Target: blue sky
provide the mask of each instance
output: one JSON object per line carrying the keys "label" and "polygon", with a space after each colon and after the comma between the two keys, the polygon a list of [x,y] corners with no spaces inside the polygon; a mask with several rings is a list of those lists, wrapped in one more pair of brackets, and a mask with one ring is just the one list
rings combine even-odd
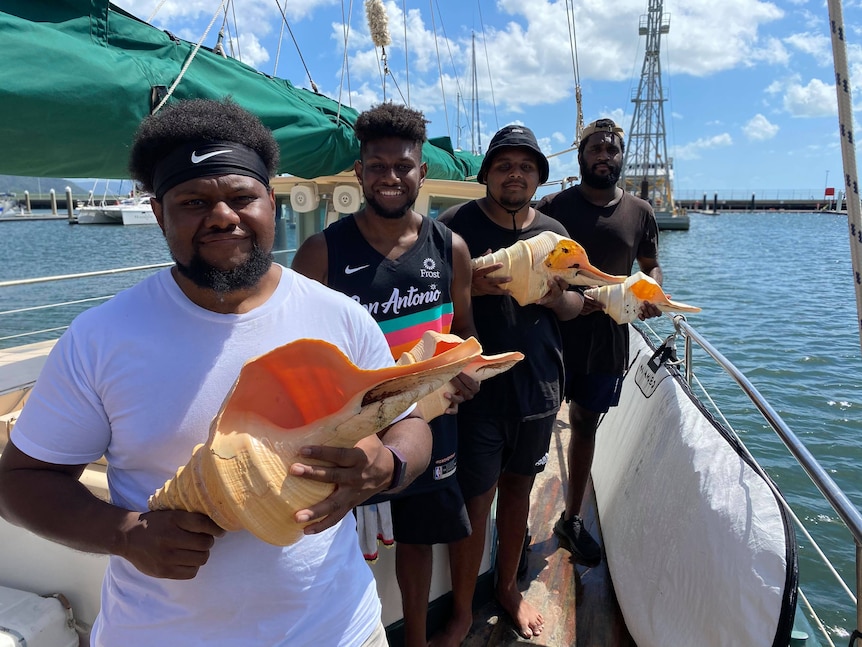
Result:
{"label": "blue sky", "polygon": [[[361,110],[384,99],[409,103],[427,115],[430,136],[449,135],[461,148],[484,147],[497,129],[512,122],[533,128],[546,155],[569,149],[576,130],[575,78],[570,23],[572,17],[585,123],[607,115],[629,130],[644,59],[645,36],[638,36],[638,26],[648,8],[648,0],[618,0],[612,3],[593,0],[385,0],[391,44],[385,48],[390,74],[382,83],[380,49],[372,43],[363,0],[280,0],[290,27],[284,27],[276,0],[231,0],[218,16],[203,43],[212,48],[227,13],[225,29],[234,56],[261,70],[310,89],[306,67],[320,92]],[[660,55],[668,152],[674,161],[676,198],[718,194],[723,197],[773,196],[822,197],[826,186],[841,188],[842,171],[828,10],[822,0],[720,0],[664,0],[663,11],[670,20],[670,32],[662,36]],[[198,43],[217,12],[220,0],[120,0],[115,3],[136,16],[185,39]],[[843,13],[855,103],[862,106],[862,0],[846,0]],[[576,154],[569,152],[551,157],[551,180],[577,175]],[[472,47],[475,34],[475,92]]]}

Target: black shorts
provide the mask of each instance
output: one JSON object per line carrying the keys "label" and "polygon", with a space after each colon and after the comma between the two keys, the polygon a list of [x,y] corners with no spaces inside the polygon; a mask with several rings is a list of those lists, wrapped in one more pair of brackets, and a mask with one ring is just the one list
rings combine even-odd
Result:
{"label": "black shorts", "polygon": [[449,543],[463,539],[471,534],[471,526],[462,495],[456,478],[449,477],[445,486],[429,491],[391,499],[391,511],[394,537],[396,542],[428,545],[442,543]]}
{"label": "black shorts", "polygon": [[469,499],[488,491],[498,481],[502,471],[525,476],[533,476],[543,471],[547,462],[550,442],[557,415],[550,415],[539,419],[527,421],[498,419],[459,417],[459,462],[457,475],[464,498]]}
{"label": "black shorts", "polygon": [[618,405],[620,399],[623,382],[623,376],[592,374],[587,375],[579,374],[567,374],[566,379],[565,397],[566,401],[573,401],[585,409],[597,413],[606,413],[610,407]]}

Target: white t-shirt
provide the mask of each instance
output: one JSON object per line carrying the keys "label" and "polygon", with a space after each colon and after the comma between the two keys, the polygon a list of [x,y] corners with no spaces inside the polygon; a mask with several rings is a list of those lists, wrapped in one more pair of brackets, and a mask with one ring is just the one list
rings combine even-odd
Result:
{"label": "white t-shirt", "polygon": [[[321,338],[338,346],[356,366],[379,369],[394,362],[378,325],[357,302],[283,267],[280,283],[266,303],[244,315],[224,315],[205,310],[188,300],[167,270],[157,273],[105,303],[80,315],[55,346],[13,431],[12,440],[26,455],[57,464],[84,464],[106,455],[111,501],[124,508],[147,511],[147,498],[188,461],[194,446],[207,440],[208,428],[245,361],[298,338]],[[193,580],[181,581],[147,577],[122,558],[112,556],[103,583],[100,614],[93,629],[93,644],[113,646],[214,645],[354,646],[363,643],[380,620],[380,605],[373,577],[359,550],[352,514],[334,527],[284,548],[264,543],[246,531],[230,532],[216,540],[208,561]]]}

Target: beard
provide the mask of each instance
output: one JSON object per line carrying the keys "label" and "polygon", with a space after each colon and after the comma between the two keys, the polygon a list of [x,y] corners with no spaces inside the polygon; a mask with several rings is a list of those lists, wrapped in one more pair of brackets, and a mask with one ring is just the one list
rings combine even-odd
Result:
{"label": "beard", "polygon": [[418,191],[411,195],[406,197],[405,203],[401,206],[394,208],[385,208],[373,195],[364,195],[366,204],[371,207],[376,214],[385,219],[391,219],[395,220],[404,217],[412,208],[418,196]]}
{"label": "beard", "polygon": [[595,173],[584,165],[581,165],[581,181],[588,186],[597,189],[606,189],[616,185],[620,178],[620,167],[610,163],[606,165],[611,169],[606,175],[600,175]]}
{"label": "beard", "polygon": [[528,197],[526,201],[522,200],[514,200],[513,198],[506,195],[501,195],[497,203],[505,209],[512,211],[518,211],[531,201]]}
{"label": "beard", "polygon": [[255,242],[249,258],[238,266],[228,270],[221,270],[204,261],[198,253],[194,254],[188,265],[184,265],[174,258],[179,273],[186,277],[199,287],[212,290],[218,293],[228,293],[253,287],[264,276],[271,266],[273,261],[272,253],[264,252]]}

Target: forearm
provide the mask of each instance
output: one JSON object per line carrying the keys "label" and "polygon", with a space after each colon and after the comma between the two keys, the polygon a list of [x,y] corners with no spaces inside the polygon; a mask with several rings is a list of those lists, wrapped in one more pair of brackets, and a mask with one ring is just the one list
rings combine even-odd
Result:
{"label": "forearm", "polygon": [[[406,461],[407,467],[405,478],[401,486],[391,491],[393,492],[401,491],[405,488],[424,472],[430,461],[432,445],[432,437],[430,429],[426,421],[420,417],[412,416],[403,419],[390,427],[380,438],[381,442],[396,449]],[[392,472],[390,467],[390,475],[387,484],[391,481]]]}
{"label": "forearm", "polygon": [[118,554],[121,546],[121,528],[138,515],[101,500],[89,491],[80,481],[68,474],[43,470],[30,470],[22,469],[3,474],[0,478],[0,516],[13,524],[21,526],[43,537],[83,552],[102,554]]}
{"label": "forearm", "polygon": [[584,305],[584,300],[583,296],[580,292],[573,290],[567,290],[562,293],[560,298],[548,306],[554,313],[559,321],[566,321],[575,318],[581,313]]}

